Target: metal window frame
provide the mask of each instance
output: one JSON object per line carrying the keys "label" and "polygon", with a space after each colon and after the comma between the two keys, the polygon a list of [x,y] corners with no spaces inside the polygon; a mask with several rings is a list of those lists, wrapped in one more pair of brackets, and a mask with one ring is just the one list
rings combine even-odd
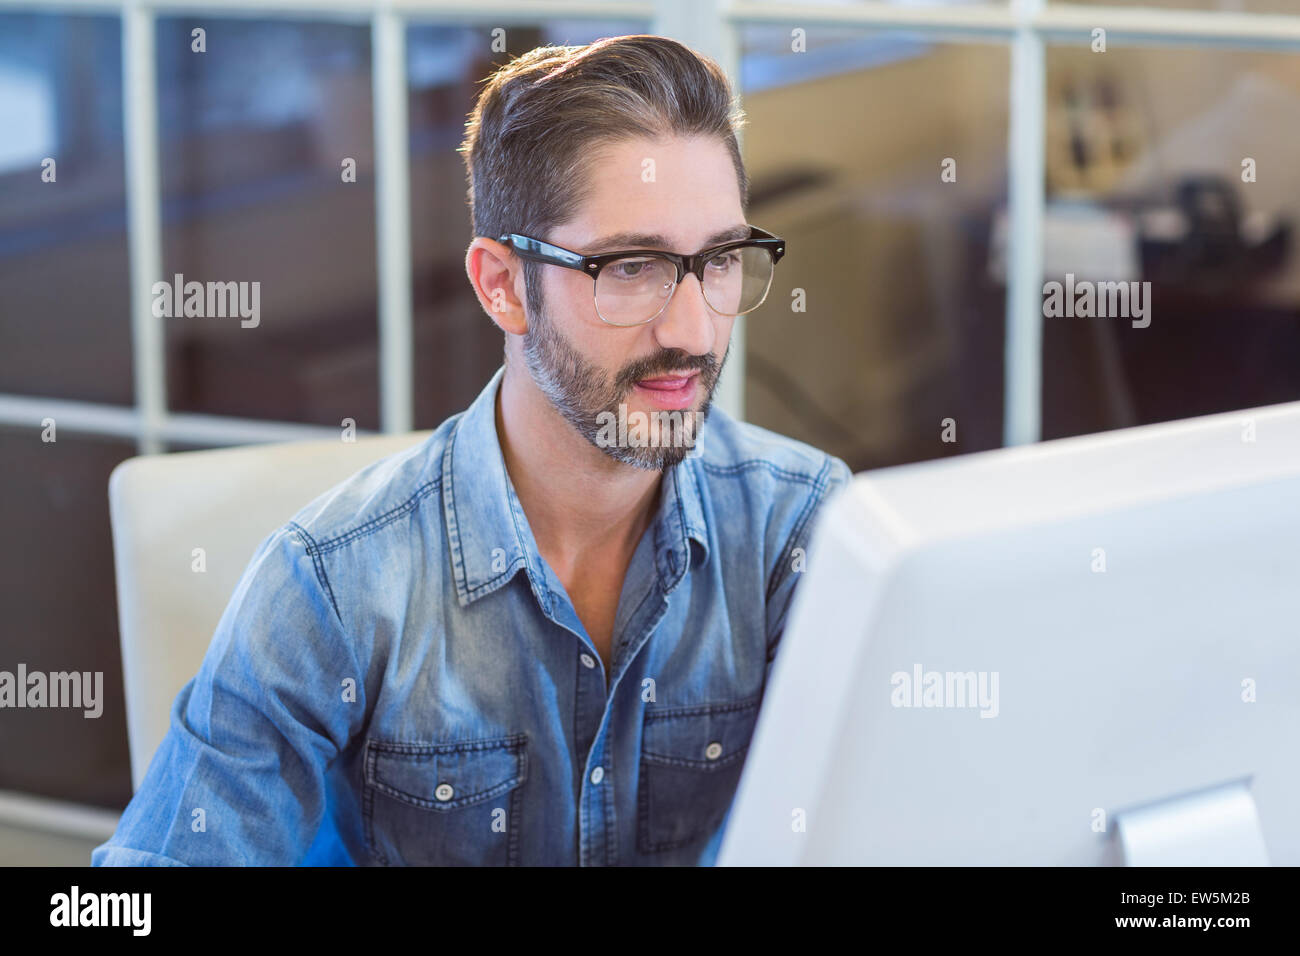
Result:
{"label": "metal window frame", "polygon": [[[150,309],[150,288],[161,274],[162,239],[155,42],[158,15],[189,15],[215,18],[280,16],[304,20],[369,22],[372,36],[377,189],[376,212],[379,295],[381,425],[385,432],[409,431],[413,416],[408,107],[406,24],[427,21],[493,25],[563,18],[650,21],[652,32],[673,37],[717,60],[739,88],[740,30],[753,23],[911,31],[961,42],[1005,41],[1010,49],[1008,165],[1010,213],[1006,310],[1004,445],[1024,444],[1040,439],[1042,238],[1044,207],[1045,50],[1047,43],[1086,41],[1095,27],[1105,27],[1110,41],[1226,49],[1300,50],[1300,16],[1051,4],[1038,0],[951,6],[900,7],[874,0],[849,5],[723,0],[480,0],[455,0],[0,0],[0,13],[18,11],[117,15],[121,18],[132,343],[135,405],[128,407],[0,393],[0,423],[39,429],[42,418],[53,417],[68,432],[135,438],[140,453],[159,452],[167,441],[214,445],[313,438],[336,433],[333,427],[170,412],[166,403],[163,325]],[[736,324],[728,370],[718,385],[718,405],[743,418],[744,324]],[[0,820],[17,818],[0,803]]]}

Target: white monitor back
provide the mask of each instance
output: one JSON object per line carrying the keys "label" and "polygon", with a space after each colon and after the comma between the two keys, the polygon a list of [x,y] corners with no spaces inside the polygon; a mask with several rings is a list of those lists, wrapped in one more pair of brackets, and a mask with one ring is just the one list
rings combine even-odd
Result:
{"label": "white monitor back", "polygon": [[[825,507],[818,523],[725,834],[719,864],[1100,864],[1118,861],[1115,820],[1127,811],[1239,780],[1253,799],[1270,863],[1300,865],[1300,409],[1293,403],[864,473]],[[1179,862],[1216,862],[1192,849]]]}

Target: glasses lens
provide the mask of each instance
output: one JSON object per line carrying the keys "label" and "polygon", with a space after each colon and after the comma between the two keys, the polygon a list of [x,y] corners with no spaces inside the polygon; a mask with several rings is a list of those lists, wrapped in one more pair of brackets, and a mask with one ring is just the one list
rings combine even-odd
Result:
{"label": "glasses lens", "polygon": [[[595,290],[597,310],[604,321],[614,325],[636,325],[648,322],[660,313],[674,289],[676,269],[669,261],[655,257],[635,256],[618,259],[605,266],[597,277]],[[705,265],[703,289],[706,303],[722,315],[738,315],[755,309],[766,298],[773,276],[773,257],[766,248],[751,246],[727,250],[715,256]]]}
{"label": "glasses lens", "polygon": [[764,301],[770,287],[774,270],[772,254],[764,247],[750,246],[727,250],[712,258],[704,267],[704,297],[711,308],[723,315],[739,315],[752,310]]}
{"label": "glasses lens", "polygon": [[597,309],[603,320],[613,325],[633,325],[643,323],[657,315],[672,292],[676,278],[676,269],[666,260],[654,257],[635,256],[618,259],[606,265],[597,276],[595,292]]}

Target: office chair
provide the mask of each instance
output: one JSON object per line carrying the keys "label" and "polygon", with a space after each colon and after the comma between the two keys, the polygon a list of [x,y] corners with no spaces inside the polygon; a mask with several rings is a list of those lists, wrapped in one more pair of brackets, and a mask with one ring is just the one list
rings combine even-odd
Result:
{"label": "office chair", "polygon": [[227,449],[134,457],[119,464],[110,476],[109,495],[133,792],[140,786],[155,751],[168,731],[171,705],[182,687],[198,670],[220,618],[257,546],[311,500],[376,460],[414,446],[431,435],[428,431],[395,435],[239,447]]}

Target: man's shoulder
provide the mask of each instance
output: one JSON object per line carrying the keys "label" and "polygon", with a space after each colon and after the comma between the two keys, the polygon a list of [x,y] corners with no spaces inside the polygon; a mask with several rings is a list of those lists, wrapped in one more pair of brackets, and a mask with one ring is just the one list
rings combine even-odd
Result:
{"label": "man's shoulder", "polygon": [[301,507],[286,523],[286,527],[305,539],[304,543],[317,552],[329,551],[360,542],[390,526],[440,503],[443,455],[460,413],[449,418],[424,438],[405,448],[374,460]]}
{"label": "man's shoulder", "polygon": [[696,462],[710,480],[752,480],[764,476],[773,481],[803,485],[822,492],[831,485],[845,482],[851,476],[847,465],[839,459],[806,443],[749,423],[739,421],[721,409],[713,408],[702,430]]}
{"label": "man's shoulder", "polygon": [[700,454],[692,459],[713,519],[709,532],[719,540],[725,559],[747,567],[756,555],[769,580],[766,593],[770,596],[782,576],[773,569],[790,566],[788,558],[795,547],[803,547],[822,505],[851,479],[851,472],[843,460],[807,444],[752,424],[741,422],[726,414],[712,411],[701,434]]}

